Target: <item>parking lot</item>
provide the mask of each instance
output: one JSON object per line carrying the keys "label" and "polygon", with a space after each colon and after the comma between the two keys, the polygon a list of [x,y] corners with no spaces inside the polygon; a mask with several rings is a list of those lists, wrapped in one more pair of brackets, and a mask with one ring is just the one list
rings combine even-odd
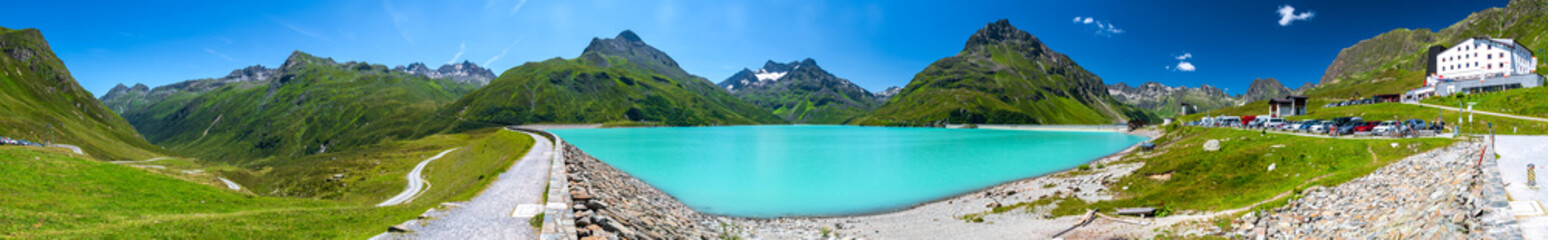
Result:
{"label": "parking lot", "polygon": [[1359,117],[1343,117],[1328,119],[1313,119],[1293,121],[1285,119],[1262,116],[1220,116],[1206,118],[1196,121],[1184,123],[1182,125],[1253,130],[1260,130],[1265,132],[1286,133],[1307,136],[1330,137],[1406,138],[1423,137],[1433,137],[1441,135],[1445,128],[1444,124],[1431,123],[1420,119],[1413,119],[1378,121],[1367,121]]}

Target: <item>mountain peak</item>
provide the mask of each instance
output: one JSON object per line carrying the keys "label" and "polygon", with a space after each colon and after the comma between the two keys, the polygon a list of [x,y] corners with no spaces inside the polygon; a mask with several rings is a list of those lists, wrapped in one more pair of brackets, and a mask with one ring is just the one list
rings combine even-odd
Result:
{"label": "mountain peak", "polygon": [[1039,42],[1036,38],[1030,34],[1011,25],[1007,19],[1002,19],[988,24],[971,36],[964,49],[965,50],[973,49],[975,46],[992,44],[1006,42]]}
{"label": "mountain peak", "polygon": [[633,31],[626,30],[614,38],[593,38],[590,43],[583,51],[580,57],[591,64],[606,67],[614,63],[606,57],[610,56],[624,59],[629,63],[673,78],[684,79],[697,78],[681,69],[677,62],[664,52],[644,43]]}
{"label": "mountain peak", "polygon": [[630,42],[643,42],[638,35],[633,32],[632,30],[628,30],[626,29],[619,33],[615,38],[620,39],[626,40]]}
{"label": "mountain peak", "polygon": [[317,64],[332,65],[336,64],[331,58],[323,59],[299,50],[295,50],[282,65],[280,69],[292,69],[299,67],[303,64]]}

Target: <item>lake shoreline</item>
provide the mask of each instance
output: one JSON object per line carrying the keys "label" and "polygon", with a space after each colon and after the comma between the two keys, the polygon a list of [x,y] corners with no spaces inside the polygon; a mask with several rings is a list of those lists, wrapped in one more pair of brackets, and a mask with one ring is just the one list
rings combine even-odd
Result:
{"label": "lake shoreline", "polygon": [[[1110,178],[1123,177],[1144,164],[1138,163],[1112,164],[1117,160],[1133,152],[1147,140],[1130,146],[1123,150],[1086,162],[1108,165],[1089,174],[1070,176],[1065,174],[1077,170],[1068,169],[1010,181],[902,208],[858,214],[831,216],[787,216],[767,218],[724,216],[700,212],[686,206],[668,194],[613,167],[570,167],[571,182],[578,182],[585,186],[602,186],[570,189],[576,193],[588,193],[588,199],[582,201],[609,202],[589,192],[610,192],[612,196],[633,196],[639,199],[648,199],[645,203],[631,202],[635,199],[621,199],[632,205],[644,205],[653,207],[632,208],[619,215],[609,215],[606,220],[592,216],[612,213],[601,209],[583,210],[587,214],[576,214],[577,235],[594,236],[596,230],[587,230],[583,224],[609,220],[628,222],[628,226],[647,225],[641,228],[609,233],[618,234],[657,231],[701,236],[719,234],[720,230],[739,229],[741,235],[780,239],[817,237],[825,229],[849,236],[895,238],[924,229],[915,226],[965,225],[969,227],[989,226],[981,223],[969,223],[956,219],[957,216],[987,211],[986,204],[992,202],[1004,205],[1014,204],[1015,199],[1028,202],[1051,195],[1067,194],[1091,201],[1112,199],[1101,183]],[[1068,226],[1077,220],[1068,216],[1054,219],[1021,218],[1038,222],[1035,227],[1010,229],[1023,232],[990,231],[996,233],[985,236],[1008,236],[1049,235]],[[664,215],[675,216],[665,220],[674,223],[663,228],[657,228],[662,219],[644,220],[623,218],[651,216],[660,217]],[[1160,135],[1159,129],[1125,133],[1154,139]],[[589,179],[600,175],[615,176],[620,179]],[[925,231],[937,234],[958,233],[962,231]],[[586,165],[609,165],[600,161],[587,161]],[[576,147],[577,155],[592,159]],[[574,206],[589,205],[584,202],[574,202]],[[601,182],[597,184],[588,183],[594,180]]]}

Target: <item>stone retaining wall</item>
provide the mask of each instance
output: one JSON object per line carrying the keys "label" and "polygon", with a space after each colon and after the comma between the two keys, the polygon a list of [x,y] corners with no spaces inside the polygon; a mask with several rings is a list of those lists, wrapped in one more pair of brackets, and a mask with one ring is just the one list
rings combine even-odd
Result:
{"label": "stone retaining wall", "polygon": [[[563,171],[568,173],[568,180],[565,184],[568,188],[567,195],[574,213],[569,219],[573,221],[574,235],[583,239],[712,239],[716,237],[721,219],[694,211],[663,192],[587,154],[569,143],[555,144],[562,147]],[[550,202],[555,198],[550,195]]]}
{"label": "stone retaining wall", "polygon": [[551,161],[546,192],[547,198],[545,203],[544,212],[540,234],[540,240],[577,240],[573,218],[573,211],[570,207],[572,203],[568,188],[568,173],[564,163],[565,154],[561,154],[567,144],[563,140],[549,132],[535,129],[516,127],[509,127],[513,130],[535,133],[549,139],[554,144],[553,155]]}
{"label": "stone retaining wall", "polygon": [[1441,149],[1419,154],[1394,162],[1367,175],[1333,187],[1316,186],[1302,191],[1299,198],[1273,210],[1248,213],[1235,221],[1234,237],[1258,239],[1520,239],[1520,232],[1508,212],[1508,204],[1504,202],[1503,185],[1493,167],[1478,164],[1481,156],[1486,164],[1492,162],[1493,155],[1482,141],[1460,143]]}

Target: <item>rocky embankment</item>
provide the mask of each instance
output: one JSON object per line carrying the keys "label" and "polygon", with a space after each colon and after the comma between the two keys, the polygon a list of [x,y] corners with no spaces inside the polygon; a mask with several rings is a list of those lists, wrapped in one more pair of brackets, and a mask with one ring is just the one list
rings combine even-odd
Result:
{"label": "rocky embankment", "polygon": [[606,164],[566,143],[564,147],[565,164],[569,174],[570,195],[574,203],[572,207],[577,236],[581,239],[711,239],[719,235],[718,230],[720,222],[718,218],[694,211],[663,192],[625,173]]}
{"label": "rocky embankment", "polygon": [[[1392,163],[1365,176],[1334,187],[1312,187],[1301,192],[1300,197],[1277,209],[1249,213],[1234,221],[1235,229],[1232,235],[1239,238],[1262,239],[1520,239],[1521,235],[1508,212],[1498,174],[1488,163],[1493,161],[1493,154],[1480,154],[1487,146],[1482,141],[1457,144],[1440,150],[1423,153]],[[1483,156],[1486,167],[1477,165]]]}

